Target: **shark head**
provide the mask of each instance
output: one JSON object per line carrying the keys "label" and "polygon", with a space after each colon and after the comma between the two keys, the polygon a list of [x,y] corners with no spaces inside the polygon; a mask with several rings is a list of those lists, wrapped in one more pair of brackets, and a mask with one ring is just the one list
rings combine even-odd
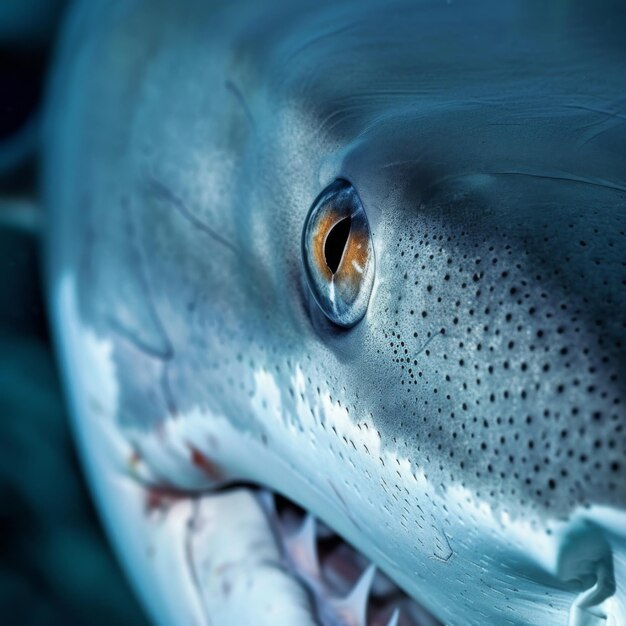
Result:
{"label": "shark head", "polygon": [[466,6],[449,3],[359,3],[210,7],[203,2],[82,3],[68,25],[51,90],[45,184],[49,218],[50,295],[56,331],[83,458],[113,542],[153,617],[160,623],[354,626],[439,624],[614,626],[626,623],[626,418],[626,208],[623,19],[573,2],[553,7],[509,1]]}

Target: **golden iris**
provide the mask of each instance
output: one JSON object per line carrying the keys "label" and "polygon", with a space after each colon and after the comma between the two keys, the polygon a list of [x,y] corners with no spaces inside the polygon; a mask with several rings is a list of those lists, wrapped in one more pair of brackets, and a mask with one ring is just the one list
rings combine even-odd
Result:
{"label": "golden iris", "polygon": [[343,327],[351,327],[364,317],[373,285],[374,269],[374,254],[368,220],[357,192],[349,182],[339,179],[327,187],[315,200],[306,218],[303,233],[302,248],[305,271],[310,289],[316,301],[326,316],[334,323]]}

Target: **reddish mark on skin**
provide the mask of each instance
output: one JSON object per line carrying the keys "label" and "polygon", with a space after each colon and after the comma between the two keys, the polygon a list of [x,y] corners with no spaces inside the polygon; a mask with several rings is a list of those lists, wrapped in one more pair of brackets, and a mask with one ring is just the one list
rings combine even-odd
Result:
{"label": "reddish mark on skin", "polygon": [[185,497],[183,493],[173,488],[164,486],[154,486],[147,489],[146,494],[145,509],[148,514],[158,511],[167,511],[178,501],[182,500]]}
{"label": "reddish mark on skin", "polygon": [[192,445],[188,444],[190,451],[192,464],[200,470],[213,481],[219,481],[223,479],[224,475],[218,466],[202,452]]}

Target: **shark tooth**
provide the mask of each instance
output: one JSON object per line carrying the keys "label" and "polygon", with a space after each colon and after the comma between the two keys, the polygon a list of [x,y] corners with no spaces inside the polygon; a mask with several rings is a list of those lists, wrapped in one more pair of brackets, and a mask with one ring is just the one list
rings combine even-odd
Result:
{"label": "shark tooth", "polygon": [[368,600],[372,583],[376,572],[376,567],[371,563],[361,576],[349,594],[344,598],[332,601],[332,605],[337,615],[345,626],[366,626],[366,619]]}
{"label": "shark tooth", "polygon": [[273,492],[264,489],[258,492],[258,497],[264,511],[269,515],[272,520],[277,520],[277,511],[275,499]]}
{"label": "shark tooth", "polygon": [[316,521],[312,514],[307,514],[299,529],[284,538],[284,545],[289,555],[300,571],[310,577],[319,578],[320,569],[317,551],[317,544]]}
{"label": "shark tooth", "polygon": [[398,626],[399,618],[400,614],[399,609],[396,608],[387,623],[387,626]]}
{"label": "shark tooth", "polygon": [[378,597],[387,596],[398,590],[398,586],[381,571],[377,571],[376,575],[373,582],[371,592],[373,596]]}
{"label": "shark tooth", "polygon": [[323,522],[317,519],[316,530],[318,539],[327,539],[336,535],[336,533],[328,526]]}

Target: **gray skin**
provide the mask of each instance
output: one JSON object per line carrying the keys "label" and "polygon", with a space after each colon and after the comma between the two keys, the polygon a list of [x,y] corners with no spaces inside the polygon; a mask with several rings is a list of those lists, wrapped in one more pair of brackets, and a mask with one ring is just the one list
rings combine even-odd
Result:
{"label": "gray skin", "polygon": [[[381,478],[387,453],[407,462],[443,501],[451,487],[464,489],[493,512],[543,532],[597,507],[626,510],[626,108],[626,15],[622,7],[579,2],[543,3],[515,1],[297,4],[225,7],[199,2],[151,2],[85,3],[68,25],[52,82],[44,188],[49,209],[50,287],[53,301],[62,276],[74,277],[81,322],[111,342],[120,392],[115,423],[162,483],[193,489],[242,480],[272,482],[260,469],[257,477],[225,453],[218,459],[219,479],[193,480],[143,449],[145,438],[196,411],[225,417],[235,430],[279,456],[260,412],[250,409],[259,370],[272,373],[285,414],[299,414],[292,373],[298,368],[305,383],[301,401],[313,408],[326,392],[356,425],[362,419],[377,433],[380,476],[362,472],[363,482],[337,487],[329,469],[299,465],[297,448],[288,463],[301,482],[278,478],[268,485],[326,519],[407,588],[408,566],[399,556],[412,550],[416,535],[386,555],[385,534],[415,521],[394,503],[383,525],[362,523],[372,503],[392,501],[393,487]],[[339,177],[356,187],[370,222],[376,257],[375,287],[364,320],[348,331],[329,324],[311,297],[302,270],[300,242],[305,217],[316,195]],[[560,624],[573,596],[559,596],[550,604],[532,591],[532,607],[521,613],[514,593],[503,602],[488,592],[497,552],[483,563],[485,581],[470,565],[463,544],[438,504],[421,502],[435,531],[411,566],[424,573],[414,594],[449,623]],[[548,587],[572,594],[593,584],[594,572],[588,583],[554,574],[536,577]],[[433,586],[446,593],[448,560],[455,561],[462,591],[451,582],[445,608],[433,600]],[[341,437],[320,427],[317,446],[343,450]],[[366,467],[372,450],[357,445],[351,462]],[[475,593],[487,599],[479,611],[472,604]]]}

